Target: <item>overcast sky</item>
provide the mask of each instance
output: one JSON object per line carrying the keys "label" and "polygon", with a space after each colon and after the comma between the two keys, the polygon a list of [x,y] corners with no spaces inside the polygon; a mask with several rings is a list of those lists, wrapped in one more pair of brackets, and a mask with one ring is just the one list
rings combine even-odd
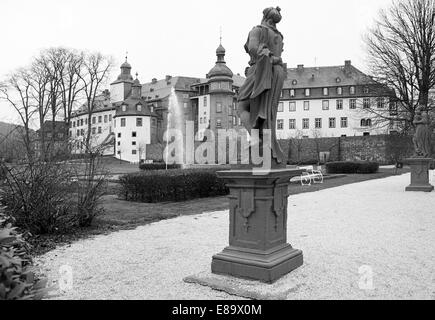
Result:
{"label": "overcast sky", "polygon": [[[0,57],[0,79],[4,79],[13,70],[26,64],[43,48],[60,46],[97,51],[113,56],[117,65],[110,78],[115,78],[119,72],[118,66],[123,62],[127,50],[133,73],[138,72],[141,82],[148,82],[154,77],[160,79],[166,75],[202,77],[212,68],[216,60],[215,51],[219,43],[220,28],[222,28],[222,43],[226,50],[226,62],[234,73],[243,73],[249,59],[243,48],[249,31],[261,21],[263,8],[271,6],[281,6],[283,19],[277,28],[283,33],[285,45],[284,61],[291,67],[301,64],[312,66],[341,65],[348,59],[360,69],[365,70],[365,54],[362,37],[377,15],[380,8],[388,6],[391,0],[280,0],[273,1],[257,0],[244,1],[240,0],[121,0],[0,0],[0,24],[1,44]],[[3,103],[0,107],[0,121],[16,122],[17,118],[13,110]]]}

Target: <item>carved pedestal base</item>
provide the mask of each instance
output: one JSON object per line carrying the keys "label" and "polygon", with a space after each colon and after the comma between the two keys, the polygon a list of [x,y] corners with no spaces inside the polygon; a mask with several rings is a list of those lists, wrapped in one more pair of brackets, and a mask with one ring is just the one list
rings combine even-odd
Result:
{"label": "carved pedestal base", "polygon": [[429,158],[408,158],[410,159],[405,159],[405,163],[409,164],[411,169],[411,183],[407,188],[406,186],[406,191],[415,191],[430,192],[434,190],[434,186],[429,183],[429,171],[430,165],[433,160]]}
{"label": "carved pedestal base", "polygon": [[235,170],[218,172],[218,176],[224,179],[230,189],[230,197],[229,246],[220,253],[215,255],[212,260],[212,272],[271,283],[303,264],[303,258],[302,251],[294,249],[287,242],[287,211],[288,187],[291,177],[300,175],[303,170],[291,169],[276,169],[262,175],[257,175],[251,170]]}

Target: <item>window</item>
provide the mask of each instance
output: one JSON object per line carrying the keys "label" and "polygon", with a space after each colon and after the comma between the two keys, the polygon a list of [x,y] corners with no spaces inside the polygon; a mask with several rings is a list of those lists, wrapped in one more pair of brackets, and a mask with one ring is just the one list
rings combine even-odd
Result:
{"label": "window", "polygon": [[188,105],[185,101],[183,104],[184,109],[185,109],[189,106]]}
{"label": "window", "polygon": [[80,131],[82,137],[83,135],[84,137],[84,129],[81,129],[81,133]]}
{"label": "window", "polygon": [[329,100],[323,100],[322,103],[322,109],[325,110],[329,110]]}
{"label": "window", "polygon": [[327,88],[323,88],[323,95],[325,96],[329,95],[329,89]]}
{"label": "window", "polygon": [[342,95],[342,87],[337,87],[337,95]]}
{"label": "window", "polygon": [[221,113],[222,111],[222,103],[218,102],[216,104],[216,111],[217,113]]}
{"label": "window", "polygon": [[132,137],[135,137],[133,138],[137,137],[137,132],[133,131],[132,133]]}
{"label": "window", "polygon": [[133,155],[136,155],[137,154],[137,150],[133,149],[132,152]]}
{"label": "window", "polygon": [[201,116],[200,120],[200,124],[204,123],[203,122],[203,118]]}
{"label": "window", "polygon": [[140,112],[142,111],[142,105],[138,104],[136,107],[137,111]]}
{"label": "window", "polygon": [[296,119],[289,119],[289,129],[293,130],[296,129]]}
{"label": "window", "polygon": [[294,89],[290,89],[290,97],[295,97],[295,90]]}
{"label": "window", "polygon": [[117,145],[120,146],[121,142],[119,141],[118,140]]}
{"label": "window", "polygon": [[232,106],[228,106],[228,115],[232,115],[232,110],[233,112],[232,107]]}
{"label": "window", "polygon": [[136,145],[136,141],[132,141],[132,145],[136,146],[134,145]]}
{"label": "window", "polygon": [[355,86],[351,86],[350,89],[350,94],[353,95],[355,94],[356,90],[355,91]]}
{"label": "window", "polygon": [[94,126],[92,129],[92,134],[96,134],[96,129]]}
{"label": "window", "polygon": [[136,118],[136,126],[138,127],[142,127],[143,123],[143,119],[141,118]]}
{"label": "window", "polygon": [[304,101],[304,111],[309,111],[310,107],[310,102],[308,101]]}
{"label": "window", "polygon": [[203,106],[206,107],[207,105],[207,97],[204,97],[203,100]]}
{"label": "window", "polygon": [[397,111],[397,104],[394,102],[390,102],[389,107],[390,115],[393,116],[397,116],[398,112]]}
{"label": "window", "polygon": [[77,122],[73,121],[73,127],[76,127],[76,123]]}
{"label": "window", "polygon": [[102,116],[98,116],[98,123],[102,123]]}
{"label": "window", "polygon": [[289,107],[289,111],[291,112],[295,112],[296,110],[296,102],[290,102]]}
{"label": "window", "polygon": [[126,119],[125,118],[121,118],[121,127],[125,127],[126,125]]}
{"label": "window", "polygon": [[360,122],[361,127],[370,127],[372,124],[371,119],[361,119],[361,124]]}
{"label": "window", "polygon": [[363,136],[370,136],[370,133],[369,132],[365,132],[364,131]]}
{"label": "window", "polygon": [[336,109],[339,110],[343,110],[343,100],[337,100],[336,103]]}
{"label": "window", "polygon": [[80,121],[82,127],[84,124],[84,120],[82,119]]}
{"label": "window", "polygon": [[284,111],[283,102],[279,102],[278,107],[278,112],[283,112]]}
{"label": "window", "polygon": [[80,131],[81,130],[77,129],[76,134],[78,136],[80,136]]}
{"label": "window", "polygon": [[102,132],[102,127],[98,127],[98,133],[101,134]]}
{"label": "window", "polygon": [[364,91],[365,94],[368,94],[369,92],[369,88],[367,87],[365,87],[363,91]]}
{"label": "window", "polygon": [[88,118],[85,118],[85,125],[89,124],[88,123]]}
{"label": "window", "polygon": [[329,128],[335,128],[336,126],[336,119],[334,118],[329,118]]}
{"label": "window", "polygon": [[92,124],[96,124],[96,117],[92,117]]}
{"label": "window", "polygon": [[386,106],[385,105],[384,98],[382,97],[378,97],[377,100],[377,108],[382,109]]}
{"label": "window", "polygon": [[305,118],[303,119],[302,120],[302,128],[305,129],[309,129],[309,119]]}
{"label": "window", "polygon": [[278,119],[277,122],[277,129],[279,130],[283,130],[284,124],[284,120],[282,119]]}
{"label": "window", "polygon": [[152,118],[152,125],[155,126],[156,126],[156,122],[157,122],[155,118]]}
{"label": "window", "polygon": [[126,105],[122,105],[122,111],[125,112],[126,112],[126,108],[127,106]]}
{"label": "window", "polygon": [[350,99],[349,104],[349,108],[352,109],[356,109],[356,99]]}
{"label": "window", "polygon": [[364,98],[363,101],[363,108],[368,109],[366,108],[370,108],[371,105],[370,98]]}
{"label": "window", "polygon": [[233,126],[236,126],[237,124],[237,120],[236,116],[233,116],[232,123],[233,121]]}
{"label": "window", "polygon": [[218,128],[222,127],[222,123],[221,119],[217,119],[216,122],[216,127],[220,127]]}
{"label": "window", "polygon": [[112,120],[112,115],[109,115],[109,122],[113,121]]}
{"label": "window", "polygon": [[121,133],[118,133],[118,138],[121,138]]}
{"label": "window", "polygon": [[305,95],[306,97],[310,96],[310,89],[308,88],[306,89],[305,90]]}
{"label": "window", "polygon": [[347,128],[348,126],[348,118],[346,117],[341,117],[341,128]]}
{"label": "window", "polygon": [[318,129],[322,128],[322,119],[320,118],[316,118],[315,121],[315,128]]}
{"label": "window", "polygon": [[106,115],[104,115],[104,123],[107,123],[108,121],[108,116]]}

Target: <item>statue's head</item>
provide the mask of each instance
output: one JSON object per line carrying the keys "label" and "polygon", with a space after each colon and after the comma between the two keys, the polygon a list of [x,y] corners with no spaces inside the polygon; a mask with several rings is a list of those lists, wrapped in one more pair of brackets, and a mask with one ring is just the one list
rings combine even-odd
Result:
{"label": "statue's head", "polygon": [[274,24],[276,24],[280,22],[282,18],[281,14],[280,13],[281,9],[279,7],[273,8],[275,7],[270,7],[263,10],[263,18],[262,22],[271,22]]}

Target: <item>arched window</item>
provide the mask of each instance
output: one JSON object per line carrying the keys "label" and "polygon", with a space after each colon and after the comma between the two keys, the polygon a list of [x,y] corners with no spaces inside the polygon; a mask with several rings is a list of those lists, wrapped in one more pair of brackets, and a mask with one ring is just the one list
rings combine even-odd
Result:
{"label": "arched window", "polygon": [[371,119],[367,119],[366,122],[366,126],[370,127],[371,125],[372,127],[372,123]]}
{"label": "arched window", "polygon": [[361,119],[360,125],[361,127],[365,127],[366,125],[366,120],[365,119]]}

